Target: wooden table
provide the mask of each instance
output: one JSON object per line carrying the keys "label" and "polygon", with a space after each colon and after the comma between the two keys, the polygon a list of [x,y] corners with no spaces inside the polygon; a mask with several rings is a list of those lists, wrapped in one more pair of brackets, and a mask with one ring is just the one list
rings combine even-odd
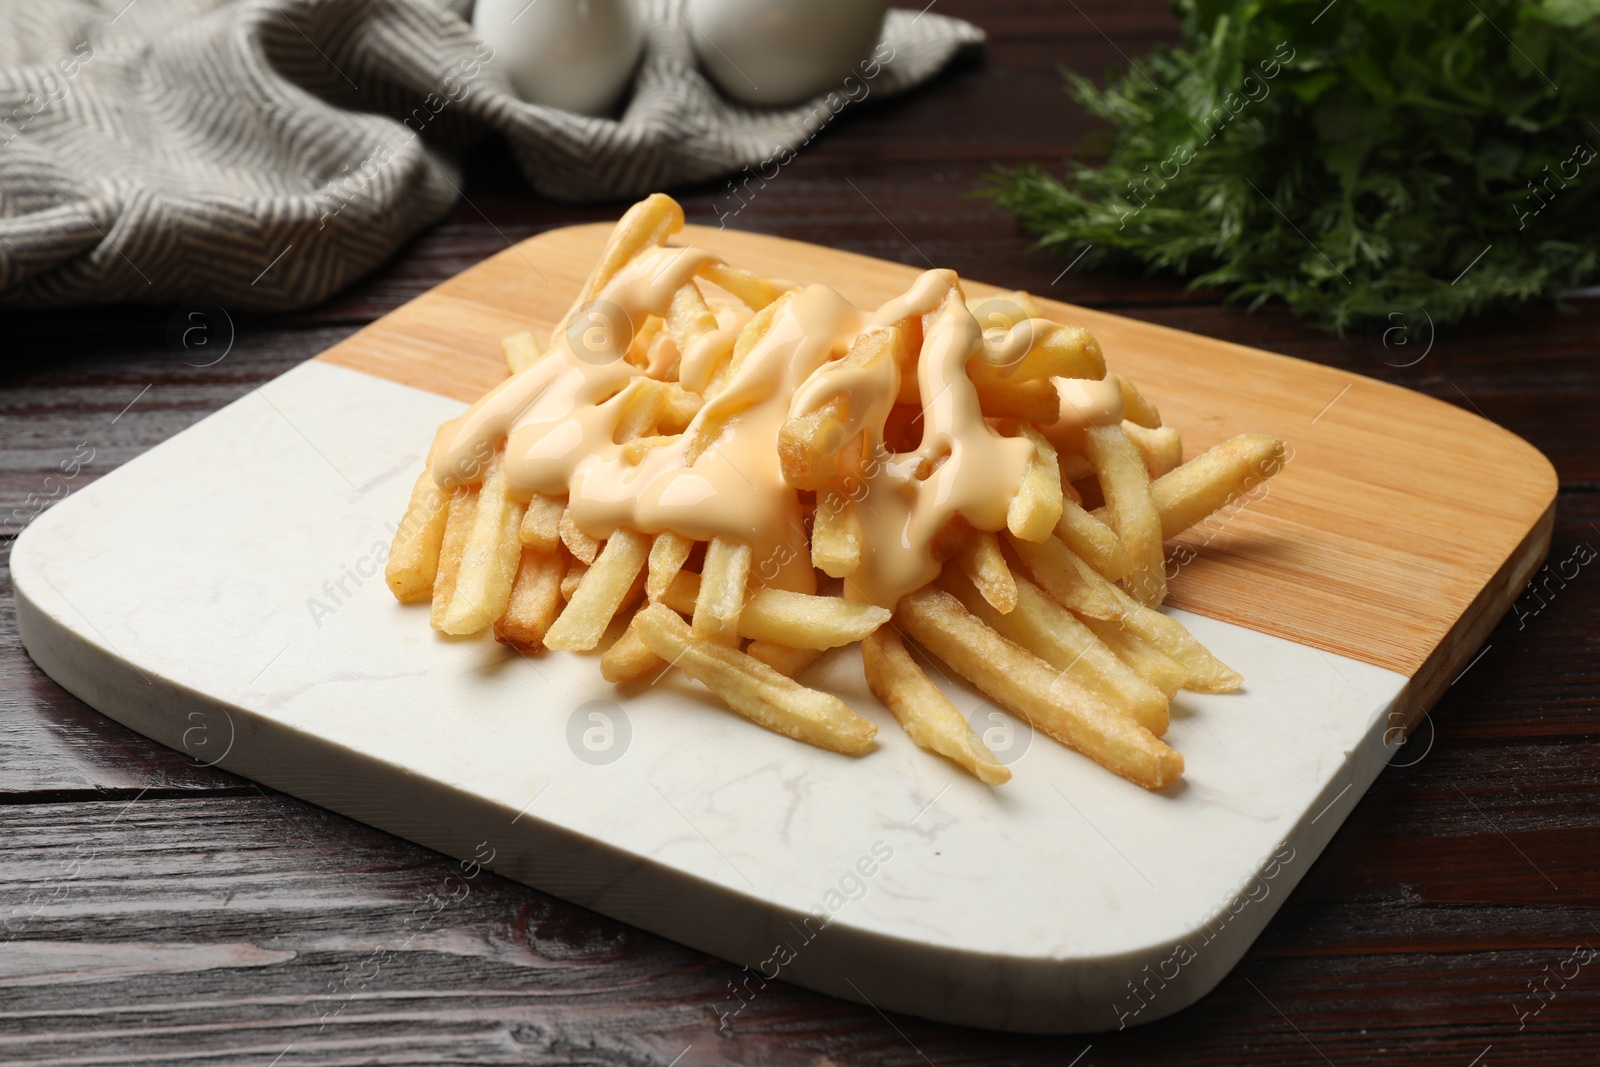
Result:
{"label": "wooden table", "polygon": [[[776,983],[720,1033],[715,1013],[737,968],[493,876],[480,876],[465,897],[444,899],[455,862],[154,746],[65,695],[24,657],[9,595],[0,610],[0,1062],[247,1064],[459,1063],[616,1065],[948,1063],[1471,1065],[1593,1063],[1600,1054],[1600,958],[1570,973],[1600,939],[1600,566],[1526,596],[1364,800],[1247,957],[1210,997],[1176,1017],[1120,1033],[1074,1038],[1016,1038],[895,1017]],[[1251,316],[1169,281],[1077,273],[1034,251],[1005,216],[968,194],[992,162],[1060,161],[1091,123],[1058,90],[1057,63],[1095,72],[1176,34],[1160,4],[945,1],[938,10],[974,19],[991,34],[987,63],[952,71],[917,96],[848,112],[745,207],[732,224],[912,263],[935,262],[970,276],[1375,375],[1477,410],[1533,442],[1554,460],[1563,482],[1551,562],[1588,558],[1600,540],[1600,456],[1592,429],[1600,393],[1600,310],[1587,301],[1567,316],[1540,307],[1441,333],[1423,361],[1372,336],[1313,334],[1273,307]],[[384,269],[322,308],[276,319],[236,316],[233,350],[211,367],[168,346],[169,308],[0,314],[0,515],[61,490],[48,476],[92,451],[74,491],[483,257],[549,226],[614,217],[621,206],[563,207],[531,196],[501,146],[485,145],[470,157],[465,201],[445,224],[415,239]],[[692,221],[714,221],[715,187],[680,191]]]}

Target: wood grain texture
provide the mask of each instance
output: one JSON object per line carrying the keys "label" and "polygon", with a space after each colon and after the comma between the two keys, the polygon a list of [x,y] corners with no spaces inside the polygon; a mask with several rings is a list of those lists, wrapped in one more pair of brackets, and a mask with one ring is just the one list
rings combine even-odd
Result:
{"label": "wood grain texture", "polygon": [[[1305,1065],[1364,1067],[1555,1067],[1593,1062],[1600,974],[1592,965],[1523,1024],[1515,1009],[1578,943],[1600,947],[1593,857],[1600,846],[1600,584],[1593,565],[1539,595],[1527,591],[1372,788],[1239,966],[1212,995],[1179,1016],[1119,1034],[1047,1041],[934,1026],[775,984],[727,1033],[715,1024],[735,969],[512,883],[488,883],[432,926],[452,936],[399,954],[322,1033],[315,998],[371,969],[372,944],[456,870],[455,862],[287,798],[260,794],[108,721],[39,674],[22,652],[0,572],[0,897],[0,962],[27,941],[31,981],[19,965],[0,981],[0,1062],[235,1065],[496,1063],[701,1065],[1047,1064],[1108,1065]],[[1600,449],[1588,429],[1600,400],[1600,306],[1581,300],[1571,315],[1533,307],[1438,333],[1325,335],[1307,330],[1276,306],[1250,314],[1168,279],[1074,269],[1034,249],[999,211],[968,194],[992,162],[1060,161],[1095,123],[1059,93],[1058,62],[1092,75],[1175,35],[1165,0],[941,0],[935,10],[975,20],[991,34],[987,64],[954,72],[910,98],[845,113],[730,224],[921,266],[927,257],[970,276],[1395,382],[1494,419],[1551,457],[1563,481],[1549,572],[1586,543],[1600,548]],[[498,142],[471,154],[457,211],[378,272],[324,306],[296,316],[234,318],[238,339],[226,359],[208,368],[187,365],[166,338],[174,307],[0,314],[0,507],[9,515],[86,439],[99,450],[74,490],[509,244],[554,227],[615,217],[624,205],[562,206],[531,196]],[[86,868],[42,923],[26,915],[32,892],[56,893],[62,865],[100,841],[114,844],[117,863]],[[722,190],[714,184],[677,193],[692,221],[713,222]],[[144,942],[189,965],[118,969]],[[270,964],[254,954],[284,947],[296,958]],[[254,963],[207,968],[223,951]],[[535,964],[493,965],[494,950]]]}
{"label": "wood grain texture", "polygon": [[[1187,546],[1168,600],[1172,605],[1411,675],[1430,669],[1411,695],[1406,724],[1420,716],[1440,677],[1459,670],[1510,598],[1543,559],[1557,487],[1554,469],[1532,446],[1471,413],[1387,383],[1086,308],[1045,300],[1050,317],[1090,328],[1113,369],[1131,377],[1182,433],[1191,456],[1239,432],[1265,432],[1285,440],[1292,456],[1262,498],[1179,538]],[[543,337],[566,312],[610,232],[606,223],[552,230],[507,249],[384,317],[320,356],[323,360],[459,399],[472,401],[507,376],[498,338],[529,327]],[[905,291],[918,269],[777,238],[691,225],[673,242],[702,247],[762,276],[826,283],[860,306],[872,308]],[[969,279],[967,295],[980,298],[1004,291]]]}

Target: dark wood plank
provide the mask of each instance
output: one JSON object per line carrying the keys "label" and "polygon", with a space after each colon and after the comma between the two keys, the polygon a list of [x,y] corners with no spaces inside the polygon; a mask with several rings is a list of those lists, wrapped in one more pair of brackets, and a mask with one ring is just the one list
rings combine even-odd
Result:
{"label": "dark wood plank", "polygon": [[[728,1019],[738,969],[283,797],[242,790],[239,795],[0,806],[0,898],[12,901],[0,963],[0,1045],[12,1063],[53,1054],[81,1064],[198,1055],[193,1063],[266,1062],[289,1047],[300,1063],[419,1062],[666,1064],[689,1049],[681,1063],[954,1062],[1064,1063],[1092,1044],[1092,1063],[1191,1062],[1306,1063],[1319,1051],[1337,1064],[1463,1064],[1493,1043],[1506,1063],[1566,1064],[1591,1046],[1586,1024],[1600,1008],[1600,984],[1574,978],[1519,1032],[1516,1011],[1536,1006],[1526,990],[1585,941],[1585,912],[1598,902],[1593,872],[1585,894],[1530,907],[1522,885],[1483,888],[1483,907],[1465,908],[1414,884],[1386,884],[1332,901],[1321,898],[1344,855],[1332,849],[1246,961],[1196,1010],[1121,1033],[1075,1039],[1002,1037],[897,1016],[889,1028],[875,1012],[774,982]],[[1440,866],[1513,845],[1536,848],[1528,833],[1509,830],[1509,841],[1469,824],[1408,833],[1395,845]],[[1576,852],[1594,848],[1591,832],[1547,842]],[[1374,794],[1361,809],[1383,813],[1382,797]]]}

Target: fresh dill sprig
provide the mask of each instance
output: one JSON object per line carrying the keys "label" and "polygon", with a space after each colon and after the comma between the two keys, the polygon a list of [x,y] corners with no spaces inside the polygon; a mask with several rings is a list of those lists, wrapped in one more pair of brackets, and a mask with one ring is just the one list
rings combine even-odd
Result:
{"label": "fresh dill sprig", "polygon": [[1437,325],[1537,298],[1554,299],[1600,274],[1600,0],[1174,0],[1185,44],[1159,48],[1100,87],[1067,71],[1067,92],[1110,125],[1099,166],[1075,162],[1061,179],[1034,165],[997,170],[983,190],[1049,247],[1073,257],[1089,246],[1085,264],[1119,261],[1184,276],[1254,306],[1278,298],[1311,323],[1335,331],[1423,309]]}

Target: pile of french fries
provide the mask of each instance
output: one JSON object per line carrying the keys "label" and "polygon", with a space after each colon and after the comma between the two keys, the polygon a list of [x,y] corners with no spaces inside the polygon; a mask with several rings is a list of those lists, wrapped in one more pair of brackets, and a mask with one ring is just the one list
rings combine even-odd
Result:
{"label": "pile of french fries", "polygon": [[[546,648],[600,654],[599,670],[612,683],[652,684],[673,669],[701,682],[733,711],[771,730],[837,752],[860,755],[873,747],[877,726],[836,697],[795,680],[826,650],[859,643],[868,685],[917,745],[947,758],[993,786],[1011,775],[923,667],[937,661],[1033,727],[1148,790],[1164,789],[1182,776],[1183,757],[1162,741],[1175,691],[1227,692],[1243,681],[1158,607],[1167,593],[1163,543],[1236,499],[1283,464],[1283,445],[1269,437],[1245,433],[1182,464],[1180,437],[1131,383],[1117,378],[1125,419],[1085,430],[1083,455],[1067,462],[1038,429],[1058,418],[1054,375],[1099,379],[1107,373],[1098,347],[1081,328],[1064,327],[1037,336],[1034,346],[1002,377],[975,354],[968,369],[993,432],[1030,440],[1036,452],[1002,530],[982,530],[957,517],[934,540],[940,576],[889,608],[840,595],[868,549],[849,516],[847,487],[866,461],[847,398],[791,418],[771,443],[807,509],[811,563],[824,574],[816,596],[768,586],[748,544],[717,537],[700,543],[671,530],[650,533],[620,527],[599,540],[578,527],[561,497],[515,493],[495,451],[475,478],[443,491],[426,469],[418,479],[387,563],[387,583],[400,602],[431,600],[431,626],[453,636],[484,631],[529,656]],[[653,357],[666,337],[683,353],[717,324],[716,305],[735,299],[747,306],[749,334],[788,287],[713,261],[678,292],[666,314],[635,325],[627,359],[654,383],[619,428],[618,443],[645,449],[676,438],[727,377],[725,367],[695,392]],[[593,298],[633,255],[665,244],[684,224],[678,204],[658,194],[635,206],[619,224],[574,308]],[[571,358],[561,346],[563,321],[546,351],[529,332],[501,342],[511,374],[544,359]],[[891,330],[864,331],[843,359],[870,360]],[[914,425],[919,405],[914,393],[885,422]],[[1044,317],[1027,293],[1006,298],[1021,318]],[[894,445],[893,424],[875,438]],[[440,427],[436,450],[457,424]]]}

